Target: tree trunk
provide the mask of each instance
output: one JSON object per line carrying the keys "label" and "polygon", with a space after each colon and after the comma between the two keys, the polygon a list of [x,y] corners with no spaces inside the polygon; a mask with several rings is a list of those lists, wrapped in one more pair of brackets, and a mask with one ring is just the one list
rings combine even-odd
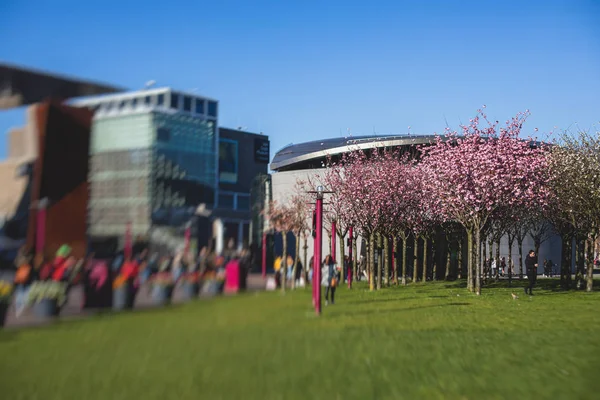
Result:
{"label": "tree trunk", "polygon": [[449,280],[450,275],[451,261],[451,248],[450,243],[448,240],[446,244],[445,261],[445,273],[444,280]]}
{"label": "tree trunk", "polygon": [[569,234],[564,234],[560,236],[562,240],[561,247],[562,257],[561,264],[561,284],[562,288],[566,290],[570,289],[571,285],[571,275],[572,253],[572,236]]}
{"label": "tree trunk", "polygon": [[493,272],[491,268],[492,258],[493,260],[493,257],[496,262],[496,268],[498,267],[499,263],[499,261],[498,260],[494,258],[493,251],[493,239],[491,235],[488,238],[488,243],[490,260],[489,277],[490,280],[492,280],[493,276]]}
{"label": "tree trunk", "polygon": [[[519,249],[519,279],[522,280],[523,278],[523,238],[517,237],[517,241]],[[536,253],[536,254],[539,258],[539,254]]]}
{"label": "tree trunk", "polygon": [[414,249],[413,253],[414,257],[413,262],[413,283],[417,282],[418,276],[418,238],[416,235],[412,235],[414,236]]}
{"label": "tree trunk", "polygon": [[383,241],[384,263],[384,283],[386,287],[389,287],[390,282],[389,278],[390,272],[390,265],[389,248],[389,240],[387,235],[383,237]]}
{"label": "tree trunk", "polygon": [[586,290],[587,292],[591,292],[593,289],[593,280],[594,258],[594,247],[598,237],[599,236],[595,235],[591,237],[591,241],[587,241],[588,246],[587,255],[588,253],[587,262]]}
{"label": "tree trunk", "polygon": [[[475,291],[477,295],[481,295],[481,266],[477,266],[475,273]],[[474,232],[474,236],[475,243],[480,243],[481,240],[480,235],[480,227],[476,226]],[[475,253],[475,260],[479,259],[479,254]],[[476,252],[478,252],[480,248],[476,247]]]}
{"label": "tree trunk", "polygon": [[393,240],[392,249],[392,256],[394,259],[394,285],[398,286],[398,260],[399,262],[397,255],[398,251],[397,244],[397,237],[395,234],[392,239]]}
{"label": "tree trunk", "polygon": [[476,262],[476,258],[474,261],[473,252],[474,254],[473,243],[473,232],[470,228],[467,231],[467,289],[472,293],[474,289],[473,280],[473,263]]}
{"label": "tree trunk", "polygon": [[401,284],[406,287],[407,281],[406,279],[407,275],[407,242],[408,236],[406,235],[402,237],[402,275]]}
{"label": "tree trunk", "polygon": [[341,280],[343,283],[345,274],[347,275],[347,269],[345,263],[345,250],[344,235],[338,232],[339,246],[339,258],[338,266],[341,267]]}
{"label": "tree trunk", "polygon": [[434,236],[431,240],[431,244],[430,249],[431,247],[431,253],[430,258],[431,256],[432,270],[432,279],[433,281],[437,281],[437,254],[435,242],[435,233]]}
{"label": "tree trunk", "polygon": [[287,265],[287,231],[283,231],[285,232],[282,232],[282,259],[280,268],[280,272],[281,290],[284,294],[286,285]]}
{"label": "tree trunk", "polygon": [[429,241],[427,237],[423,237],[423,264],[422,277],[422,281],[425,282],[427,281],[428,263],[428,250]]}
{"label": "tree trunk", "polygon": [[584,283],[584,268],[585,262],[583,252],[584,252],[585,240],[582,240],[581,236],[576,236],[575,239],[576,252],[575,253],[576,275],[576,289],[583,289]]}
{"label": "tree trunk", "polygon": [[463,257],[462,250],[462,246],[463,238],[462,233],[460,233],[458,238],[457,249],[457,279],[460,279],[459,280],[463,278],[463,270],[462,255]]}
{"label": "tree trunk", "polygon": [[512,258],[512,250],[514,242],[514,237],[509,234],[508,239],[508,251],[509,249],[508,256],[508,260],[507,264],[508,272],[509,286],[513,285],[512,284],[513,263]]}
{"label": "tree trunk", "polygon": [[497,279],[499,279],[500,273],[501,260],[500,259],[500,247],[501,237],[497,239],[496,246],[496,257],[497,275]]}
{"label": "tree trunk", "polygon": [[357,278],[358,274],[357,267],[357,261],[359,257],[357,253],[357,239],[355,236],[352,241],[353,251],[352,267],[353,279],[355,283],[358,279]]}
{"label": "tree trunk", "polygon": [[296,289],[296,279],[295,279],[297,271],[298,264],[299,258],[300,238],[300,232],[298,232],[294,235],[296,235],[295,253],[295,257],[293,266],[292,275],[292,280],[291,285],[292,289]]}
{"label": "tree trunk", "polygon": [[376,290],[375,289],[374,281],[375,277],[374,275],[375,261],[375,234],[371,233],[369,237],[369,252],[370,250],[369,259],[369,287],[370,291]]}
{"label": "tree trunk", "polygon": [[482,266],[483,270],[482,278],[483,280],[487,276],[488,264],[487,250],[486,243],[486,239],[484,236],[481,240],[482,247],[483,249],[483,253],[482,258],[483,262]]}
{"label": "tree trunk", "polygon": [[[303,248],[304,252],[303,256],[304,263],[303,265],[305,277],[309,276],[308,275],[309,267],[307,263],[307,254],[308,244],[307,246],[308,238],[306,232],[304,234],[304,244]],[[306,281],[306,287],[308,287],[308,281]]]}

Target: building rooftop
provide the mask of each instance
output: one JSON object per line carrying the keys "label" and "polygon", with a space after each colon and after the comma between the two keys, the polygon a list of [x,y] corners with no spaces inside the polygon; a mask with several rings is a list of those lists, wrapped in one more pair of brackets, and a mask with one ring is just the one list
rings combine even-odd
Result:
{"label": "building rooftop", "polygon": [[275,171],[291,167],[295,164],[300,164],[312,160],[320,159],[325,157],[338,155],[353,150],[378,148],[379,147],[388,147],[426,144],[435,139],[435,135],[418,135],[406,134],[404,135],[399,135],[377,136],[373,135],[365,136],[343,137],[312,141],[298,144],[291,144],[279,150],[275,155],[270,165],[271,170]]}
{"label": "building rooftop", "polygon": [[66,99],[77,97],[125,91],[125,89],[117,86],[69,77],[3,62],[0,62],[0,109],[8,109],[39,102],[49,98]]}
{"label": "building rooftop", "polygon": [[172,89],[168,87],[160,87],[115,94],[108,94],[74,99],[69,102],[73,106],[90,108],[95,112],[95,118],[101,118],[157,111],[168,113],[181,113],[205,119],[217,119],[218,113],[218,100],[195,94]]}

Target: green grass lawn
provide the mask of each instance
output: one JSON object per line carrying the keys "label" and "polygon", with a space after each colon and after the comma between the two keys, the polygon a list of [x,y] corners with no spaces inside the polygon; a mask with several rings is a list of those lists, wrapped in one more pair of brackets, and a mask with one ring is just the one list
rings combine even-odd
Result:
{"label": "green grass lawn", "polygon": [[[0,398],[9,400],[26,399],[148,399],[435,399],[439,398],[474,399],[599,399],[600,351],[600,293],[564,292],[552,290],[557,281],[546,280],[533,298],[525,296],[520,288],[487,287],[480,297],[471,295],[457,283],[440,282],[392,288],[373,293],[361,286],[351,291],[340,287],[336,304],[325,308],[322,317],[316,317],[311,309],[310,289],[285,293],[257,293],[197,302],[154,311],[98,316],[85,321],[65,322],[46,327],[0,332]],[[518,301],[511,299],[511,291],[519,295]]]}

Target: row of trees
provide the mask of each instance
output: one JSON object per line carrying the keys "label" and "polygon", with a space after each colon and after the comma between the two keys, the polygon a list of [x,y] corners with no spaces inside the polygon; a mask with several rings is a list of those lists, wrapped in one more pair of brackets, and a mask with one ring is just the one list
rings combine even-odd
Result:
{"label": "row of trees", "polygon": [[[450,246],[455,246],[459,264],[463,244],[467,247],[467,281],[469,290],[480,295],[484,276],[481,261],[486,258],[487,242],[491,253],[494,243],[498,260],[500,239],[507,235],[510,249],[515,240],[519,245],[519,265],[523,263],[522,244],[527,234],[532,237],[537,250],[555,229],[563,236],[561,277],[565,288],[570,287],[571,246],[576,246],[578,286],[592,290],[593,246],[600,232],[600,139],[597,133],[583,132],[573,135],[563,134],[554,144],[545,144],[531,138],[523,139],[520,132],[530,112],[520,113],[503,125],[489,120],[483,109],[459,131],[447,130],[432,143],[410,149],[379,148],[366,150],[352,149],[336,162],[331,162],[317,180],[333,193],[327,199],[326,219],[336,221],[336,232],[329,233],[340,238],[340,257],[344,254],[344,236],[351,225],[368,243],[368,271],[371,291],[390,284],[389,276],[393,275],[395,283],[407,284],[407,248],[411,240],[414,248],[412,282],[418,279],[417,254],[419,238],[423,242],[422,273],[425,281],[432,242],[441,229],[446,233],[447,250],[444,276],[450,277]],[[311,208],[306,192],[316,186],[315,182],[298,182],[298,192],[288,207],[273,206],[271,219],[276,229],[283,231],[306,232]],[[375,254],[378,250],[381,267],[375,269]],[[401,254],[402,259],[393,261],[387,256],[391,254]],[[390,247],[397,249],[400,242],[402,251],[390,252]],[[389,273],[393,263],[393,274]]]}

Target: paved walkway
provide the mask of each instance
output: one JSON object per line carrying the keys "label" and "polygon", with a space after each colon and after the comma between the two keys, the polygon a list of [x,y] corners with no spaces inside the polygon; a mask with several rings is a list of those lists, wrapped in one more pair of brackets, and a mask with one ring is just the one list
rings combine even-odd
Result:
{"label": "paved walkway", "polygon": [[[66,305],[61,309],[60,320],[71,320],[84,318],[107,309],[99,310],[88,309],[82,310],[81,306],[84,298],[83,285],[77,285],[72,288],[69,293]],[[45,325],[53,321],[41,320],[35,316],[30,308],[17,318],[15,313],[14,304],[10,305],[5,322],[5,329],[27,327]],[[147,285],[143,285],[137,294],[134,306],[134,310],[157,308],[153,302]],[[264,290],[266,280],[259,274],[251,274],[248,276],[247,287],[247,291],[257,291]],[[183,292],[181,287],[177,287],[173,295],[173,303],[183,303]],[[8,276],[0,278],[5,280]]]}

